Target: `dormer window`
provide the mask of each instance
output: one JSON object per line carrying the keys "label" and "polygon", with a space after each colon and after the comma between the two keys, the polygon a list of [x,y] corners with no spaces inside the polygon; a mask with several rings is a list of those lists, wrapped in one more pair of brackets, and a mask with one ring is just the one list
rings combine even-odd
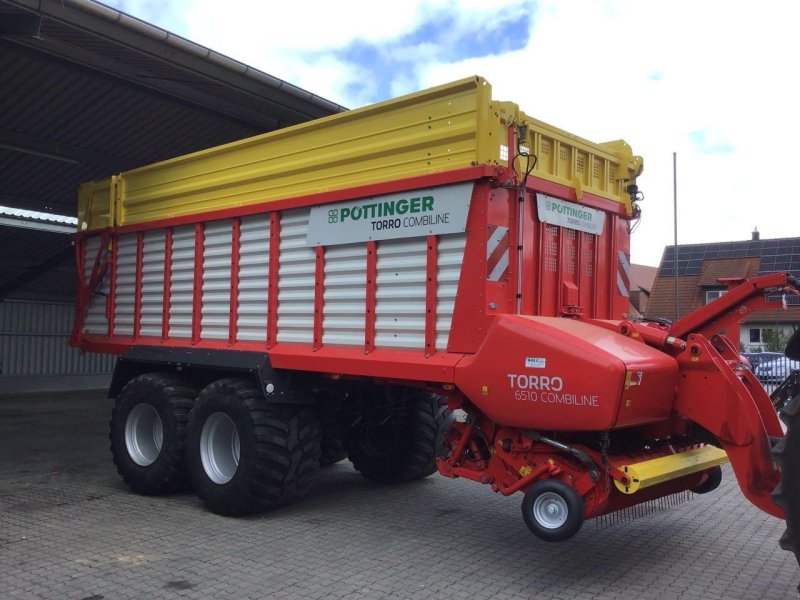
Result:
{"label": "dormer window", "polygon": [[727,290],[723,288],[717,289],[709,289],[705,290],[704,295],[705,293],[705,299],[704,304],[707,304],[712,301],[718,298],[727,292]]}

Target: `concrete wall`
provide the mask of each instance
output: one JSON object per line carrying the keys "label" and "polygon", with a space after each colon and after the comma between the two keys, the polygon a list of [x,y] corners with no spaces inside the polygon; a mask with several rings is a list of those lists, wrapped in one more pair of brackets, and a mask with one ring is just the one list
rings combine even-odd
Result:
{"label": "concrete wall", "polygon": [[0,303],[0,394],[36,391],[95,389],[107,386],[115,361],[115,356],[89,353],[82,354],[79,350],[69,347],[67,343],[74,316],[74,305],[68,303],[6,300]]}

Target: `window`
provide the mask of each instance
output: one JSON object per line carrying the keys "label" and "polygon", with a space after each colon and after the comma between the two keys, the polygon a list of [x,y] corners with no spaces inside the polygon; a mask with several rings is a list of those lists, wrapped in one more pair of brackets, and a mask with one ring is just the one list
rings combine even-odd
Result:
{"label": "window", "polygon": [[761,343],[761,330],[757,328],[751,328],[749,331],[749,337],[750,343]]}
{"label": "window", "polygon": [[725,294],[728,291],[724,289],[715,289],[711,290],[705,290],[705,302],[706,304],[716,299]]}

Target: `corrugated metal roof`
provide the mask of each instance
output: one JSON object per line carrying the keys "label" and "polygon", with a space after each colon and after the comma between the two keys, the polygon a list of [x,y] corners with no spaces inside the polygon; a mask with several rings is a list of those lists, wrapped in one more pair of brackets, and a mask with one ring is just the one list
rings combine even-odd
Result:
{"label": "corrugated metal roof", "polygon": [[[0,0],[0,16],[6,25],[21,18],[29,22],[18,31],[0,35],[0,205],[65,215],[75,215],[78,184],[125,170],[344,110],[342,106],[104,5],[87,0]],[[42,252],[50,250],[50,258],[63,255],[70,242],[64,234],[45,242],[42,233],[2,227],[0,242],[0,290],[21,275],[11,262],[18,249],[28,249],[34,258],[47,262]],[[54,292],[62,292],[65,281],[53,276],[28,285],[45,292],[50,280]]]}
{"label": "corrugated metal roof", "polygon": [[59,215],[8,207],[0,205],[0,216],[7,216],[27,220],[32,220],[44,222],[56,223],[77,226],[77,218],[71,216]]}

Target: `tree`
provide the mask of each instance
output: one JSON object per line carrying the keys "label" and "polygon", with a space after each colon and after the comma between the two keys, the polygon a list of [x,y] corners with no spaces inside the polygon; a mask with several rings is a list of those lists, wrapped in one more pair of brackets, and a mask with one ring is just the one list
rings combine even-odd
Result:
{"label": "tree", "polygon": [[762,341],[764,345],[764,351],[773,352],[784,352],[787,344],[791,336],[791,332],[781,329],[764,329],[762,332]]}

